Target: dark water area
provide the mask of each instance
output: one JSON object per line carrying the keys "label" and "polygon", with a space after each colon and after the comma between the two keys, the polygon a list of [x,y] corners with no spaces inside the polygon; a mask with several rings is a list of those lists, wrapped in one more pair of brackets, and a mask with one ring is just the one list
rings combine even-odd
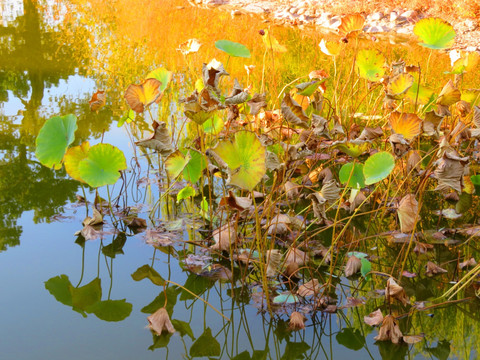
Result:
{"label": "dark water area", "polygon": [[[364,323],[364,316],[381,307],[385,315],[389,308],[381,294],[386,278],[379,276],[360,286],[361,278],[334,277],[337,312],[313,311],[311,303],[301,302],[276,306],[271,313],[265,304],[260,276],[253,274],[244,285],[238,279],[241,269],[235,267],[233,277],[215,272],[217,263],[230,269],[230,260],[195,245],[207,231],[197,202],[175,204],[175,198],[163,195],[170,185],[158,165],[160,156],[135,146],[133,142],[149,135],[151,119],[163,119],[178,133],[185,121],[179,99],[191,93],[203,63],[216,58],[224,63],[231,77],[260,89],[263,78],[273,106],[284,85],[321,67],[333,73],[333,63],[318,50],[319,39],[332,37],[313,29],[270,27],[278,39],[290,49],[280,58],[265,58],[258,30],[270,26],[261,19],[244,15],[236,18],[225,12],[192,8],[187,2],[99,1],[47,2],[0,0],[0,273],[0,358],[5,360],[38,359],[333,359],[417,359],[477,358],[480,339],[478,301],[471,290],[463,295],[471,300],[434,307],[400,319],[405,335],[426,335],[420,343],[399,345],[374,340],[379,330]],[[80,234],[87,206],[76,198],[86,196],[90,212],[96,191],[69,177],[64,170],[52,170],[40,164],[35,155],[35,140],[45,121],[54,115],[76,114],[78,125],[73,146],[88,140],[92,145],[105,141],[119,148],[126,156],[128,168],[117,185],[99,188],[98,197],[111,200],[118,205],[97,234]],[[122,96],[125,88],[159,66],[173,71],[173,80],[160,105],[152,105],[151,114],[136,118],[136,126],[117,124],[128,109]],[[448,263],[450,274],[439,277],[404,278],[402,283],[412,302],[439,299],[449,282],[458,279],[448,243],[435,247],[435,261]],[[478,223],[478,199],[474,197],[473,204],[460,220],[440,219],[430,213],[444,204],[436,193],[426,192],[424,203],[430,204],[422,216],[424,230],[455,226],[464,223]],[[391,57],[402,57],[411,63],[425,60],[430,54],[406,39],[385,38],[374,44]],[[168,246],[152,246],[150,234],[130,227],[116,219],[125,207],[147,222],[147,229],[161,229],[160,237]],[[177,331],[160,337],[147,328],[147,317],[165,305]],[[243,43],[252,50],[252,59],[229,58],[212,46],[216,40],[226,38]],[[401,245],[387,243],[387,234],[368,248],[376,253],[379,273],[384,259],[395,260]],[[437,80],[449,64],[448,54],[432,55],[429,82],[434,89],[442,89],[444,80]],[[186,58],[175,49],[189,38],[199,38],[202,43],[201,51]],[[289,315],[294,310],[307,314],[306,330],[295,332],[288,330]],[[98,89],[107,89],[107,105],[98,112],[91,112],[88,101]],[[355,232],[347,234],[351,238],[370,230],[368,214],[354,219]],[[390,216],[376,223],[384,233],[395,229],[395,223]],[[272,281],[272,288],[281,293],[288,289],[280,277]],[[478,77],[468,75],[464,81],[478,88]],[[255,64],[254,73],[246,75],[244,65]],[[351,298],[360,299],[364,304],[351,307]],[[327,231],[319,236],[327,244],[331,232]],[[318,270],[328,278],[328,266]],[[349,72],[339,64],[338,72]],[[156,278],[157,273],[168,282]],[[477,250],[473,243],[471,255]]]}

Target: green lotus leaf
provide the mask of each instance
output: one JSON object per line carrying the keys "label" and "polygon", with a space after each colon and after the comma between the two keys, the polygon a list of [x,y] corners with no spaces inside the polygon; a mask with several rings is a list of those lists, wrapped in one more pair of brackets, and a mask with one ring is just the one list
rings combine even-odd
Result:
{"label": "green lotus leaf", "polygon": [[358,189],[365,187],[365,180],[363,172],[363,164],[350,162],[351,163],[344,164],[340,170],[339,175],[339,179],[342,184],[347,183],[345,187],[350,187]]}
{"label": "green lotus leaf", "polygon": [[356,144],[348,142],[343,143],[343,142],[335,145],[332,147],[338,149],[344,153],[352,157],[356,158],[358,157],[367,151],[369,147],[369,144],[367,143]]}
{"label": "green lotus leaf", "polygon": [[387,152],[378,152],[371,156],[367,159],[364,165],[363,171],[365,178],[365,184],[370,185],[380,181],[384,179],[389,176],[395,165],[395,161],[393,155]]}
{"label": "green lotus leaf", "polygon": [[56,300],[63,304],[68,306],[72,306],[72,295],[70,291],[72,285],[67,275],[63,274],[52,278],[45,282],[45,288],[54,296]]}
{"label": "green lotus leaf", "polygon": [[215,46],[216,48],[225,52],[229,55],[235,57],[250,58],[251,56],[249,49],[245,46],[245,45],[228,40],[219,40],[215,42]]}
{"label": "green lotus leaf", "polygon": [[36,157],[42,164],[50,168],[61,169],[63,158],[68,147],[74,140],[74,135],[77,128],[77,118],[72,114],[62,116],[56,116],[47,120],[41,129],[36,139]]}
{"label": "green lotus leaf", "polygon": [[432,49],[445,49],[449,48],[453,45],[456,34],[452,26],[447,22],[439,18],[426,18],[417,22],[414,28],[414,33],[421,41],[419,45]]}
{"label": "green lotus leaf", "polygon": [[217,115],[215,115],[209,119],[205,122],[204,122],[202,126],[205,133],[210,134],[218,134],[223,130],[224,126],[224,122],[222,118]]}
{"label": "green lotus leaf", "polygon": [[160,87],[158,88],[161,94],[162,93],[166,90],[166,89],[168,85],[172,78],[172,72],[162,67],[163,68],[158,68],[152,71],[147,75],[146,79],[152,78],[155,79],[159,80],[161,83]]}
{"label": "green lotus leaf", "polygon": [[102,292],[101,286],[101,282],[100,278],[96,278],[89,283],[81,287],[76,287],[70,286],[70,290],[72,297],[72,305],[74,310],[79,311],[85,311],[90,312],[88,309],[95,304],[101,300]]}
{"label": "green lotus leaf", "polygon": [[148,278],[154,284],[160,286],[164,286],[166,283],[164,279],[162,277],[154,268],[147,264],[146,264],[137,269],[131,276],[133,280],[138,281],[143,280],[141,279]]}
{"label": "green lotus leaf", "polygon": [[360,77],[368,80],[374,82],[379,81],[383,76],[385,72],[384,66],[385,60],[384,56],[380,52],[376,50],[371,49],[371,50],[364,49],[359,51],[357,57],[356,61],[355,66]]}
{"label": "green lotus leaf", "polygon": [[221,348],[220,344],[213,336],[210,328],[208,327],[200,337],[194,342],[190,348],[190,357],[215,357],[219,356],[221,352]]}
{"label": "green lotus leaf", "polygon": [[362,276],[368,280],[369,280],[369,274],[371,270],[371,262],[367,259],[365,258],[361,258],[361,269],[360,269]]}
{"label": "green lotus leaf", "polygon": [[121,150],[110,144],[98,144],[91,147],[88,152],[88,156],[78,163],[78,176],[82,179],[89,185],[93,187],[98,187],[110,184],[113,186],[120,176],[120,171],[127,168],[125,156]]}
{"label": "green lotus leaf", "polygon": [[186,187],[180,190],[177,195],[177,203],[181,201],[182,200],[192,197],[193,197],[197,194],[196,193],[194,188],[190,186],[186,186]]}
{"label": "green lotus leaf", "polygon": [[199,180],[203,171],[206,167],[207,163],[203,154],[195,150],[191,149],[182,153],[179,149],[167,157],[165,165],[168,174],[171,179],[176,179],[181,173],[185,179],[193,184]]}
{"label": "green lotus leaf", "polygon": [[217,155],[227,164],[230,171],[230,183],[244,189],[251,190],[257,185],[265,174],[266,170],[266,152],[264,147],[254,133],[247,131],[240,131],[235,134],[235,138],[233,142],[227,140],[220,142],[214,150]]}

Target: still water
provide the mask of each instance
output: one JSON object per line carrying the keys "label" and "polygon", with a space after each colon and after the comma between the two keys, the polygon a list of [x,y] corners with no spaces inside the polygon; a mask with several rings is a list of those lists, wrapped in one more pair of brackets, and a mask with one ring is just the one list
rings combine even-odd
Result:
{"label": "still water", "polygon": [[[258,300],[261,288],[253,283],[247,290],[229,281],[215,281],[189,272],[181,260],[191,249],[190,245],[156,248],[147,244],[145,233],[136,233],[120,222],[118,232],[107,224],[98,238],[86,241],[78,232],[86,213],[85,204],[77,202],[76,195],[85,196],[92,202],[95,197],[95,190],[83,189],[63,171],[54,171],[43,166],[34,158],[35,138],[45,120],[54,115],[75,114],[80,121],[74,146],[88,139],[92,145],[104,140],[122,149],[128,159],[137,154],[138,163],[128,161],[127,190],[120,203],[127,202],[151,228],[155,225],[174,230],[179,239],[188,240],[199,236],[199,219],[186,209],[170,214],[172,210],[165,206],[157,207],[155,220],[147,216],[157,202],[160,190],[166,188],[151,163],[156,155],[144,156],[131,140],[146,136],[148,117],[134,130],[116,125],[126,109],[122,94],[127,85],[161,65],[174,72],[174,78],[163,108],[153,108],[153,118],[182,118],[177,101],[192,89],[202,63],[215,57],[224,62],[231,75],[258,86],[262,79],[262,65],[265,61],[258,30],[270,26],[261,19],[244,15],[234,18],[227,12],[197,9],[182,1],[49,1],[45,2],[2,0],[0,6],[0,270],[0,359],[176,359],[202,357],[229,359],[381,359],[475,357],[478,345],[478,308],[472,305],[452,307],[414,316],[416,331],[427,333],[426,340],[420,344],[398,346],[373,340],[378,332],[363,323],[363,316],[377,308],[373,305],[341,309],[335,314],[318,313],[308,317],[306,331],[289,332],[287,311],[280,309],[272,316],[262,308]],[[324,35],[312,29],[290,29],[271,26],[276,35],[290,50],[280,58],[268,58],[264,78],[273,103],[284,85],[314,69],[331,67],[315,46]],[[162,277],[183,286],[169,285],[167,307],[181,330],[172,335],[155,336],[147,327],[147,316],[164,304],[164,287],[133,275],[142,268],[154,268]],[[227,57],[213,47],[214,41],[223,38],[243,43],[252,49],[252,58],[247,61]],[[426,53],[407,43],[389,46],[387,38],[385,51],[413,61]],[[97,89],[108,89],[107,106],[98,113],[90,112],[88,101]],[[177,45],[191,38],[199,38],[203,45],[199,52],[188,58],[176,51]],[[433,281],[411,286],[418,297],[437,297]],[[433,54],[433,64],[448,63],[448,58]],[[223,317],[189,292],[197,294],[222,313]],[[256,69],[248,79],[243,65],[255,65]],[[118,184],[108,189],[112,196],[120,191]],[[100,189],[100,196],[108,199],[107,189]],[[441,71],[440,67],[431,67],[432,76]],[[345,304],[349,286],[343,292]],[[74,300],[65,288],[76,294]]]}

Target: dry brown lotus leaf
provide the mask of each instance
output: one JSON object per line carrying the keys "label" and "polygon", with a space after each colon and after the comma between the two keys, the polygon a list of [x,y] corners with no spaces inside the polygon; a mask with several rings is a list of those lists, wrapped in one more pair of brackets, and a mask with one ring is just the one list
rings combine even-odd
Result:
{"label": "dry brown lotus leaf", "polygon": [[306,115],[303,109],[296,101],[291,98],[290,94],[286,93],[282,102],[281,107],[281,111],[283,116],[286,121],[292,125],[298,126],[304,128],[308,128],[308,123],[309,119]]}
{"label": "dry brown lotus leaf", "polygon": [[269,235],[283,235],[290,231],[290,229],[289,225],[291,224],[291,220],[289,216],[284,214],[277,214],[262,228],[267,229],[268,236]]}
{"label": "dry brown lotus leaf", "polygon": [[105,91],[100,90],[94,93],[89,101],[90,108],[92,112],[95,112],[102,108],[106,103],[106,95]]}
{"label": "dry brown lotus leaf", "polygon": [[411,175],[414,170],[417,174],[421,171],[421,165],[422,159],[418,151],[414,150],[410,152],[407,161],[407,173]]}
{"label": "dry brown lotus leaf", "polygon": [[461,100],[461,93],[459,89],[455,87],[454,83],[453,83],[450,79],[446,85],[445,85],[440,93],[438,98],[436,102],[438,104],[436,105],[448,106],[452,105]]}
{"label": "dry brown lotus leaf", "polygon": [[403,337],[403,341],[408,344],[414,344],[419,342],[423,340],[424,339],[424,335],[406,335],[404,336]]}
{"label": "dry brown lotus leaf", "polygon": [[128,227],[138,229],[147,227],[147,223],[146,220],[138,217],[128,217],[124,219],[125,222]]}
{"label": "dry brown lotus leaf", "polygon": [[249,94],[249,90],[247,89],[242,88],[240,84],[238,82],[236,78],[234,81],[234,87],[232,92],[229,97],[225,98],[225,105],[236,105],[241,104],[247,101],[250,95]]}
{"label": "dry brown lotus leaf", "polygon": [[83,222],[82,224],[85,226],[91,226],[96,225],[103,224],[103,217],[101,213],[94,207],[92,208],[93,212],[93,216],[91,217],[86,217]]}
{"label": "dry brown lotus leaf", "polygon": [[460,101],[456,103],[456,110],[460,117],[465,118],[472,110],[471,105],[467,102],[463,100],[460,100]]}
{"label": "dry brown lotus leaf", "polygon": [[480,128],[480,107],[478,106],[474,106],[473,109],[473,122],[476,127],[476,128]]}
{"label": "dry brown lotus leaf", "polygon": [[443,117],[438,115],[434,110],[432,110],[430,111],[425,113],[425,117],[424,122],[430,122],[434,124],[435,126],[439,126],[443,119]]}
{"label": "dry brown lotus leaf", "polygon": [[431,276],[448,272],[447,270],[442,268],[434,263],[430,261],[428,261],[426,265],[426,270],[425,274],[428,276]]}
{"label": "dry brown lotus leaf", "polygon": [[167,312],[166,308],[162,307],[154,313],[147,317],[149,324],[149,328],[153,331],[160,336],[163,332],[174,333],[175,331],[174,327]]}
{"label": "dry brown lotus leaf", "polygon": [[435,114],[443,119],[443,118],[448,116],[452,116],[451,112],[450,111],[449,106],[437,104],[437,108],[438,109],[434,110]]}
{"label": "dry brown lotus leaf", "polygon": [[429,244],[420,242],[416,242],[416,245],[413,251],[418,254],[426,254],[428,251],[433,249],[435,247],[431,244]]}
{"label": "dry brown lotus leaf", "polygon": [[468,125],[462,121],[458,121],[454,129],[451,131],[450,136],[455,139],[455,143],[459,144],[464,141],[467,141],[471,139],[471,131]]}
{"label": "dry brown lotus leaf", "polygon": [[290,262],[283,270],[283,275],[288,278],[290,279],[290,278],[294,277],[298,279],[300,278],[300,274],[299,272],[300,266],[295,262]]}
{"label": "dry brown lotus leaf", "polygon": [[299,196],[299,191],[302,186],[300,186],[290,181],[286,181],[288,182],[285,182],[284,187],[285,193],[287,197],[287,199],[293,201],[298,200]]}
{"label": "dry brown lotus leaf", "polygon": [[371,141],[383,136],[383,131],[381,127],[372,128],[370,127],[365,127],[362,131],[358,138],[355,140],[358,140]]}
{"label": "dry brown lotus leaf", "polygon": [[161,95],[160,88],[162,84],[159,80],[151,78],[146,80],[140,85],[134,84],[129,85],[126,90],[124,96],[128,105],[129,105],[131,109],[138,113],[143,113],[147,107],[156,101]]}
{"label": "dry brown lotus leaf", "polygon": [[393,151],[396,156],[400,158],[404,156],[410,149],[410,145],[408,141],[400,134],[399,134],[394,133],[390,135],[389,139],[388,139],[392,147]]}
{"label": "dry brown lotus leaf", "polygon": [[212,235],[215,242],[215,244],[209,247],[210,249],[222,251],[228,251],[235,245],[238,240],[238,237],[235,224],[233,223],[228,223],[213,231]]}
{"label": "dry brown lotus leaf", "polygon": [[438,137],[438,134],[434,124],[432,122],[424,120],[422,124],[422,131],[425,136],[434,137]]}
{"label": "dry brown lotus leaf", "polygon": [[337,200],[340,196],[340,190],[337,185],[336,180],[332,179],[331,180],[325,181],[324,180],[323,185],[319,193],[327,202],[329,202]]}
{"label": "dry brown lotus leaf", "polygon": [[458,266],[460,270],[461,270],[466,267],[475,267],[477,264],[476,260],[473,257],[469,259],[460,263],[459,264]]}
{"label": "dry brown lotus leaf", "polygon": [[345,305],[340,306],[339,309],[345,309],[360,306],[365,305],[365,300],[360,298],[351,297],[347,297],[347,301],[345,304]]}
{"label": "dry brown lotus leaf", "polygon": [[408,233],[414,230],[416,223],[420,220],[419,215],[418,202],[415,198],[415,194],[406,194],[401,200],[397,209],[397,213],[399,218],[400,226],[400,231],[404,233]]}
{"label": "dry brown lotus leaf", "polygon": [[380,328],[379,333],[374,339],[378,341],[386,341],[390,340],[392,343],[397,344],[403,339],[403,335],[394,316],[390,315],[386,315],[383,320]]}
{"label": "dry brown lotus leaf", "polygon": [[280,162],[280,161],[278,157],[275,153],[268,151],[266,151],[266,158],[265,165],[268,170],[273,171],[280,170],[284,168],[285,164]]}
{"label": "dry brown lotus leaf", "polygon": [[350,256],[346,264],[344,272],[346,277],[349,277],[356,273],[360,271],[362,265],[361,263],[361,259],[357,258],[358,257],[351,255],[353,256]]}
{"label": "dry brown lotus leaf", "polygon": [[284,262],[287,266],[292,263],[296,263],[300,266],[304,265],[310,261],[309,257],[304,251],[297,249],[299,248],[290,247],[285,256],[285,260]]}
{"label": "dry brown lotus leaf", "polygon": [[366,316],[364,316],[364,322],[368,325],[372,326],[376,326],[382,324],[384,318],[382,313],[380,309],[378,309]]}
{"label": "dry brown lotus leaf", "polygon": [[318,193],[315,193],[308,195],[307,198],[311,199],[312,203],[313,213],[314,211],[315,220],[319,225],[326,223],[328,220],[326,214],[325,205],[327,201],[322,195]]}
{"label": "dry brown lotus leaf", "polygon": [[219,81],[222,76],[227,76],[229,75],[224,68],[222,63],[218,62],[217,60],[213,59],[210,63],[206,64],[204,62],[202,70],[203,80],[205,87],[211,87],[216,94],[219,95],[220,91],[218,88]]}
{"label": "dry brown lotus leaf", "polygon": [[306,327],[305,326],[306,319],[304,315],[300,313],[295,311],[290,315],[289,328],[289,329],[295,331],[302,330]]}
{"label": "dry brown lotus leaf", "polygon": [[313,279],[309,281],[299,286],[299,287],[297,291],[297,295],[304,297],[315,295],[319,293],[320,289],[319,281],[317,279]]}
{"label": "dry brown lotus leaf", "polygon": [[[363,204],[366,199],[367,199],[365,195],[362,191],[358,191],[355,195],[353,201],[350,201],[350,205],[349,210],[351,214],[355,209],[356,209]],[[355,192],[352,192],[352,196],[354,193]]]}
{"label": "dry brown lotus leaf", "polygon": [[291,92],[290,91],[290,96],[292,100],[299,104],[304,111],[306,111],[310,104],[310,98],[306,96],[302,95],[298,93],[294,92],[293,88]]}
{"label": "dry brown lotus leaf", "polygon": [[397,284],[395,280],[391,277],[387,280],[387,284],[385,292],[386,298],[391,304],[395,299],[402,303],[405,307],[407,304],[409,300],[404,289],[404,288]]}
{"label": "dry brown lotus leaf", "polygon": [[451,159],[447,153],[444,153],[441,159],[436,162],[437,166],[434,174],[438,181],[438,186],[434,189],[437,191],[448,191],[450,188],[456,191],[460,194],[462,191],[464,185],[463,182],[463,176],[465,171],[465,167],[468,161],[468,158],[462,158],[466,160],[461,161],[456,159]]}
{"label": "dry brown lotus leaf", "polygon": [[266,253],[267,265],[266,276],[269,277],[275,277],[277,274],[279,270],[280,265],[282,261],[282,253],[277,249],[273,249],[271,250],[267,250]]}
{"label": "dry brown lotus leaf", "polygon": [[172,145],[170,134],[166,126],[166,122],[160,122],[154,121],[153,123],[154,133],[152,137],[135,142],[136,145],[152,149],[158,151],[162,156],[166,157],[174,152]]}
{"label": "dry brown lotus leaf", "polygon": [[86,225],[83,228],[80,232],[80,233],[85,239],[87,241],[95,240],[102,237],[105,233],[101,230],[98,230],[99,226]]}
{"label": "dry brown lotus leaf", "polygon": [[392,129],[394,133],[403,135],[406,140],[410,140],[417,136],[421,133],[421,128],[422,120],[416,114],[412,113],[402,113],[395,111],[391,113],[389,122]]}
{"label": "dry brown lotus leaf", "polygon": [[267,103],[266,102],[266,95],[265,93],[261,94],[255,93],[249,101],[247,101],[247,104],[250,108],[250,114],[255,116],[259,113],[261,109],[266,107]]}
{"label": "dry brown lotus leaf", "polygon": [[231,208],[236,210],[243,211],[250,208],[252,206],[253,202],[251,198],[247,197],[238,197],[231,191],[229,191],[229,195],[227,197],[223,197],[220,201],[219,205],[222,206],[227,206]]}
{"label": "dry brown lotus leaf", "polygon": [[173,245],[178,235],[172,232],[170,232],[152,229],[147,229],[145,232],[145,239],[146,243],[155,247],[161,247]]}
{"label": "dry brown lotus leaf", "polygon": [[361,33],[363,29],[365,23],[365,19],[362,15],[357,13],[358,14],[352,14],[342,17],[341,23],[337,29],[340,36],[346,37],[348,39],[357,37],[359,33]]}

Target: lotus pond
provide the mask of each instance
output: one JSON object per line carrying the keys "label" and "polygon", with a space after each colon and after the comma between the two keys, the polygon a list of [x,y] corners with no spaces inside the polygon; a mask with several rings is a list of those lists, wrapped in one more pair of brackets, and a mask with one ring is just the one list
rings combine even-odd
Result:
{"label": "lotus pond", "polygon": [[480,126],[479,54],[449,50],[456,36],[450,25],[436,18],[419,21],[411,38],[362,34],[363,16],[345,16],[336,34],[321,33],[320,29],[278,27],[260,18],[192,7],[185,1],[96,0],[50,1],[0,1],[0,262],[2,359],[169,359],[192,358],[229,359],[336,359],[477,358],[480,344],[478,261],[480,170],[478,165]]}

